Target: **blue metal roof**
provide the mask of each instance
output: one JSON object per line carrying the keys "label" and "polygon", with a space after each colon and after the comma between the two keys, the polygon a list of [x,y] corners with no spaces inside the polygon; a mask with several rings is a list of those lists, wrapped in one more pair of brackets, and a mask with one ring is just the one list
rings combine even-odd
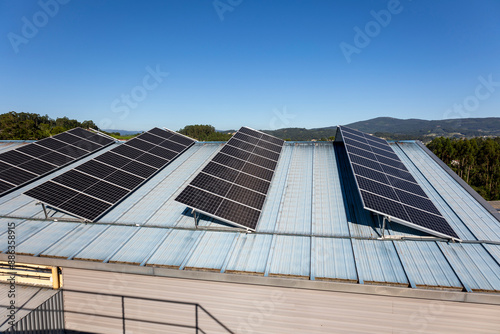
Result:
{"label": "blue metal roof", "polygon": [[[198,218],[200,229],[196,230],[191,211],[173,199],[221,148],[223,143],[198,143],[105,215],[95,225],[67,221],[70,215],[50,210],[49,215],[59,221],[44,220],[43,208],[23,192],[93,157],[86,158],[0,198],[0,222],[4,239],[7,222],[16,221],[18,252],[38,256],[175,268],[182,270],[206,270],[227,273],[288,277],[300,279],[324,280],[405,286],[416,288],[462,289],[469,291],[500,292],[500,244],[500,223],[421,148],[415,142],[391,143],[392,147],[464,242],[456,243],[426,239],[426,234],[389,222],[385,236],[396,239],[377,240],[381,235],[381,220],[363,208],[343,150],[330,142],[286,142],[255,233],[248,234],[204,215]],[[14,148],[23,143],[0,142],[0,151]],[[421,240],[396,240],[401,237],[425,237]]]}

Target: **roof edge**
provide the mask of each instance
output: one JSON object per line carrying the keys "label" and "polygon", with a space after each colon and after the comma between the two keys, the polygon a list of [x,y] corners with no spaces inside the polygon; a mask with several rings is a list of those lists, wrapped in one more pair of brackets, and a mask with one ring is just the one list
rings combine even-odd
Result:
{"label": "roof edge", "polygon": [[500,213],[495,209],[481,196],[475,191],[460,177],[449,167],[431,151],[420,141],[415,141],[418,146],[420,147],[436,162],[457,182],[478,202],[491,214],[500,222]]}
{"label": "roof edge", "polygon": [[[495,305],[500,305],[500,294],[459,292],[438,290],[407,288],[388,286],[319,281],[246,275],[183,270],[154,267],[148,267],[131,265],[51,258],[45,258],[23,255],[16,255],[16,260],[19,262],[88,270],[92,270],[173,278],[202,280],[241,284],[268,286],[324,291],[365,294],[394,297],[411,298],[457,302],[462,302]],[[1,253],[0,257],[1,261],[8,261],[8,254]]]}

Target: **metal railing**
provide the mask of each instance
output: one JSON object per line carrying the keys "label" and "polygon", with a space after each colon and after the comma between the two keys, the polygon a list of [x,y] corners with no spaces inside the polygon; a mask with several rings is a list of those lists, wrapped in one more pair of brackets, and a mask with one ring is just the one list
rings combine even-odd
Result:
{"label": "metal railing", "polygon": [[[114,294],[63,289],[63,292],[69,294],[74,293],[79,294],[92,295],[96,296],[96,300],[102,299],[103,297],[108,298],[113,301],[113,308],[116,312],[116,305],[121,309],[121,315],[105,314],[102,312],[96,313],[88,312],[88,310],[71,310],[67,306],[64,312],[68,318],[71,314],[78,315],[82,315],[91,319],[100,318],[109,319],[109,322],[118,323],[117,320],[121,320],[121,329],[124,334],[127,332],[127,327],[133,323],[138,323],[147,324],[155,326],[163,326],[170,329],[177,328],[192,329],[194,334],[208,333],[205,327],[207,319],[211,319],[212,323],[212,329],[215,324],[218,333],[234,333],[220,321],[202,306],[196,303],[150,298],[120,295]],[[162,317],[147,315],[155,319],[150,319],[140,318],[137,311],[130,304],[127,309],[127,304],[133,301],[135,301],[142,304],[138,308],[142,309],[145,307],[144,303],[160,303],[160,305],[184,306],[189,308],[194,320],[192,324],[170,321],[161,321],[165,319],[173,320],[168,313],[162,313],[162,307],[157,308]],[[68,295],[63,298],[68,301]]]}
{"label": "metal railing", "polygon": [[59,291],[17,322],[5,331],[7,333],[24,333],[43,334],[47,333],[61,334],[65,333],[64,313],[63,296],[62,291]]}

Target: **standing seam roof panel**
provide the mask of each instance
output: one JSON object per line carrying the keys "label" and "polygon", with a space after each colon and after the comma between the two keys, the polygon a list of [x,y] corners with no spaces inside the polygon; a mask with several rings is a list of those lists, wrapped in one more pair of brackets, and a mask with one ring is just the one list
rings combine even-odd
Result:
{"label": "standing seam roof panel", "polygon": [[[422,188],[436,206],[443,216],[462,240],[475,240],[475,237],[464,224],[457,215],[450,207],[448,203],[443,198],[428,180],[409,158],[401,147],[405,147],[407,144],[398,143],[398,145],[392,144],[394,150],[421,186]],[[395,234],[406,234],[404,233],[399,233],[395,230]]]}
{"label": "standing seam roof panel", "polygon": [[286,185],[285,194],[281,204],[280,212],[275,231],[288,233],[311,234],[312,204],[312,170],[314,146],[297,144],[293,153],[289,169]]}
{"label": "standing seam roof panel", "polygon": [[451,207],[464,223],[478,239],[500,241],[500,223],[483,207],[478,203],[458,184],[453,180],[449,174],[445,171],[419,147],[415,144],[408,144],[400,146],[413,162]]}
{"label": "standing seam roof panel", "polygon": [[462,285],[440,250],[434,241],[393,241],[402,261],[406,272],[417,287],[451,288],[462,289]]}
{"label": "standing seam roof panel", "polygon": [[314,279],[322,279],[357,282],[357,274],[354,259],[353,251],[350,239],[334,238],[325,238],[315,237],[311,239],[313,244],[312,249],[313,256],[312,254],[313,263],[312,267]]}
{"label": "standing seam roof panel", "polygon": [[312,225],[312,234],[324,236],[349,236],[349,232],[343,197],[341,191],[339,175],[333,145],[330,143],[326,144],[316,144],[314,149],[313,172],[313,192]]}
{"label": "standing seam roof panel", "polygon": [[276,224],[281,208],[282,200],[286,187],[287,178],[290,167],[290,162],[295,148],[287,142],[283,147],[277,167],[269,190],[266,199],[257,228],[257,232],[275,232]]}
{"label": "standing seam roof panel", "polygon": [[[184,188],[210,160],[212,156],[220,150],[221,144],[197,144],[193,147],[199,146],[199,150],[182,163],[169,177],[163,181],[161,187],[166,189],[166,195],[157,195],[162,202],[154,212],[149,211],[149,216],[147,217],[146,224],[164,226],[175,226],[178,222],[179,218],[187,207],[181,203],[174,201],[177,196]],[[194,226],[194,221],[190,220],[189,226]]]}
{"label": "standing seam roof panel", "polygon": [[231,257],[225,269],[225,272],[233,272],[240,273],[238,272],[257,273],[264,274],[267,259],[270,251],[272,235],[241,234],[237,243],[232,252]]}
{"label": "standing seam roof panel", "polygon": [[486,251],[481,244],[462,244],[438,242],[438,244],[460,278],[470,289],[477,291],[500,291],[500,267]]}

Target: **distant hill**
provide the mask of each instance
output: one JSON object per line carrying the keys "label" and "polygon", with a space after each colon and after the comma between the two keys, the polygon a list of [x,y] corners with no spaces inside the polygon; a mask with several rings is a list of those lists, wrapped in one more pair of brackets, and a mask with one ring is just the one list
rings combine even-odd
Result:
{"label": "distant hill", "polygon": [[[400,119],[388,117],[381,117],[345,125],[355,129],[381,137],[392,140],[407,140],[418,139],[427,142],[436,137],[442,136],[459,138],[463,137],[494,136],[500,136],[500,117],[488,118],[475,118],[453,119],[442,120]],[[334,137],[336,130],[336,126],[312,129],[298,128],[285,128],[272,131],[263,131],[280,138],[299,141],[306,140],[317,140]]]}
{"label": "distant hill", "polygon": [[490,136],[500,136],[500,117],[484,118],[473,118],[434,120],[406,119],[408,120],[386,117],[380,117],[369,120],[357,122],[347,125],[363,132],[404,136],[409,136],[419,138],[423,138],[428,137],[429,139],[440,136],[449,137],[467,137]]}

